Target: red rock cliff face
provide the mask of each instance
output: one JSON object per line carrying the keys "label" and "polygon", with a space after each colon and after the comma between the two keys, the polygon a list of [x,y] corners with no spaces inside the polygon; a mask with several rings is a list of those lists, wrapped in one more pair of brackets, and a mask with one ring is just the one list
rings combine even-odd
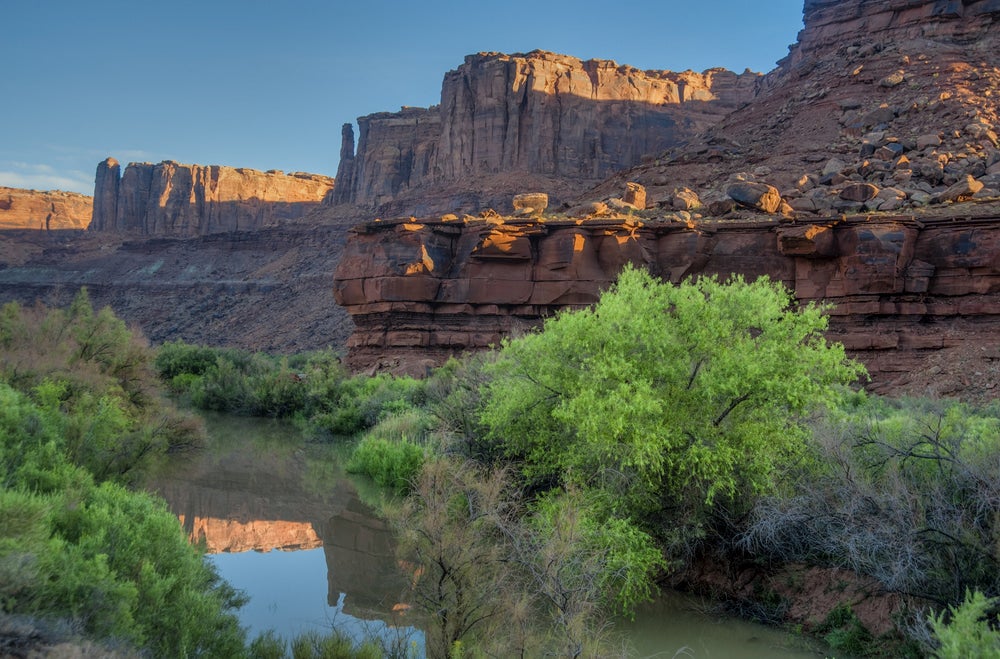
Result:
{"label": "red rock cliff face", "polygon": [[60,191],[39,191],[0,187],[0,229],[37,229],[48,230],[71,229],[86,229],[90,222],[94,200],[89,196],[77,193]]}
{"label": "red rock cliff face", "polygon": [[750,278],[766,275],[787,285],[801,301],[824,300],[833,303],[831,338],[841,342],[873,372],[876,388],[892,384],[934,350],[980,341],[1000,329],[1000,268],[994,255],[1000,252],[1000,218],[926,220],[899,217],[834,219],[808,224],[761,222],[690,227],[674,223],[635,224],[622,221],[470,223],[382,221],[357,228],[336,271],[335,298],[350,311],[357,329],[350,342],[349,364],[356,369],[378,368],[417,372],[463,350],[484,348],[519,329],[535,326],[558,309],[592,304],[627,262],[638,264],[673,282],[694,275],[740,273]]}
{"label": "red rock cliff face", "polygon": [[[518,172],[591,183],[678,144],[711,125],[752,97],[759,75],[715,69],[701,73],[640,70],[608,61],[586,60],[536,50],[523,56],[486,53],[468,56],[462,66],[444,76],[440,105],[429,108],[404,108],[400,113],[381,113],[359,118],[360,136],[356,156],[342,158],[338,178],[342,183],[333,200],[374,208],[428,186],[462,181],[467,192],[498,185],[490,176]],[[354,142],[352,133],[345,135],[345,144]]]}
{"label": "red rock cliff face", "polygon": [[159,163],[130,163],[119,180],[120,165],[110,158],[99,164],[96,176],[94,214],[91,229],[98,231],[117,231],[151,235],[194,236],[220,232],[256,230],[300,217],[319,206],[333,188],[334,180],[324,176],[301,173],[286,174],[274,170],[263,172],[257,170],[219,166],[184,165],[171,161]]}

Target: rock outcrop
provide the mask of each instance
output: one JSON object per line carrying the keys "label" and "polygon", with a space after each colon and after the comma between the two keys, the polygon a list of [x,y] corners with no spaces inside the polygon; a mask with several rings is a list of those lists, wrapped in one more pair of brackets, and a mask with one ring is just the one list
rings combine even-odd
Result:
{"label": "rock outcrop", "polygon": [[996,339],[1000,324],[1000,218],[917,220],[911,216],[880,217],[831,218],[813,223],[764,222],[687,225],[675,222],[639,223],[624,220],[467,222],[418,221],[374,222],[355,229],[336,271],[335,298],[350,312],[357,328],[349,343],[349,364],[356,369],[385,369],[418,373],[448,356],[498,343],[502,337],[535,325],[558,309],[593,304],[626,263],[636,263],[673,282],[694,275],[739,273],[751,279],[764,274],[787,285],[801,301],[823,300],[833,304],[831,338],[843,342],[853,355],[862,359],[873,374],[875,388],[897,385],[929,352]]}
{"label": "rock outcrop", "polygon": [[[440,105],[429,108],[404,108],[398,113],[375,113],[358,119],[360,133],[356,155],[353,151],[354,132],[346,125],[334,201],[374,209],[401,198],[418,200],[410,204],[391,207],[398,212],[477,210],[484,204],[496,203],[498,191],[509,202],[509,184],[503,177],[515,173],[540,177],[549,177],[547,192],[562,192],[582,183],[593,184],[607,176],[686,141],[750,99],[760,76],[749,71],[739,75],[723,69],[696,72],[644,71],[610,61],[577,59],[540,50],[525,54],[480,53],[468,56],[462,66],[444,75]],[[462,188],[448,195],[448,183],[462,182]],[[432,189],[438,200],[420,194]]]}
{"label": "rock outcrop", "polygon": [[66,229],[86,229],[90,222],[93,208],[93,199],[85,194],[61,191],[39,191],[4,187],[0,187],[0,230],[21,229],[57,230]]}
{"label": "rock outcrop", "polygon": [[[584,197],[585,202],[617,190],[624,180],[645,183],[653,197],[667,201],[674,189],[685,186],[706,200],[723,193],[737,179],[775,186],[794,213],[808,217],[865,212],[916,212],[966,196],[975,200],[1000,196],[1000,142],[996,136],[1000,114],[995,91],[1000,83],[1000,3],[983,0],[807,0],[804,7],[804,30],[776,69],[763,77],[754,100],[726,117],[685,148],[675,150],[659,162],[641,165]],[[972,176],[980,184],[955,191],[948,188]],[[740,216],[725,208],[710,215]],[[932,207],[929,212],[949,212]]]}
{"label": "rock outcrop", "polygon": [[124,232],[147,235],[194,236],[221,232],[256,230],[300,218],[320,205],[333,189],[335,180],[325,176],[303,173],[285,174],[276,170],[262,171],[221,166],[184,165],[171,161],[157,163],[129,163],[122,175],[118,162],[109,157],[98,165],[95,183],[94,212],[90,230]]}

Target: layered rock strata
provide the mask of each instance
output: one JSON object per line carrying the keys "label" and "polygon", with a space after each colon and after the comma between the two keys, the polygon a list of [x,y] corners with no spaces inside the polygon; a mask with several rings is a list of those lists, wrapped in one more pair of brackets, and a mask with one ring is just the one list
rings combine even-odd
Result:
{"label": "layered rock strata", "polygon": [[97,165],[92,230],[126,232],[148,235],[192,236],[231,231],[248,231],[269,227],[300,218],[320,205],[334,188],[334,179],[320,175],[301,173],[285,174],[276,170],[264,171],[220,166],[185,165],[170,161],[158,163],[129,163],[122,175],[119,163],[111,157]]}
{"label": "layered rock strata", "polygon": [[375,222],[355,229],[337,269],[334,297],[350,312],[357,328],[349,343],[348,363],[356,369],[384,369],[418,373],[453,354],[484,348],[539,322],[559,309],[593,304],[627,262],[637,264],[672,282],[696,275],[765,275],[788,286],[798,300],[833,303],[830,338],[841,342],[870,368],[876,389],[897,382],[932,351],[993,338],[1000,329],[1000,217],[919,221],[909,215],[880,218],[827,219],[812,223],[763,222],[692,225],[665,222],[644,224],[615,220],[544,222],[513,220],[504,223],[420,221]]}
{"label": "layered rock strata", "polygon": [[645,71],[603,60],[581,60],[540,50],[525,54],[480,53],[468,56],[460,67],[444,75],[440,105],[429,108],[403,108],[399,113],[379,113],[359,118],[358,152],[353,153],[354,132],[346,125],[335,202],[375,208],[426,187],[462,181],[469,192],[482,188],[479,198],[488,198],[490,189],[504,183],[490,178],[514,172],[592,183],[679,144],[713,124],[751,98],[760,75],[749,72],[738,74],[722,69],[695,72]]}
{"label": "layered rock strata", "polygon": [[39,191],[4,187],[0,187],[0,229],[36,229],[45,230],[86,229],[90,222],[93,209],[93,200],[90,196],[78,193],[59,191]]}

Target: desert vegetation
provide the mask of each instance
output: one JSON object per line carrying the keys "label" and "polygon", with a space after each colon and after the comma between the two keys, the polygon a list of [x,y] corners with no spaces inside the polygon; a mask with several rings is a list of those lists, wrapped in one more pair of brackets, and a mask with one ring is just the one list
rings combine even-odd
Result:
{"label": "desert vegetation", "polygon": [[850,570],[904,601],[890,634],[871,634],[845,601],[825,618],[804,622],[841,653],[970,656],[959,636],[985,654],[996,650],[995,618],[1000,476],[1000,410],[947,401],[893,400],[870,396],[850,386],[861,381],[865,371],[822,337],[827,322],[822,307],[796,307],[783,288],[765,280],[663,284],[640,272],[628,270],[593,309],[559,314],[540,331],[507,341],[496,351],[449,362],[424,383],[419,409],[384,409],[377,424],[363,435],[356,454],[363,471],[410,494],[398,509],[386,507],[404,539],[404,558],[425,567],[416,600],[438,624],[427,639],[431,656],[494,654],[589,656],[622,650],[607,632],[610,612],[624,612],[649,595],[656,580],[680,573],[705,554],[766,569],[791,562]]}
{"label": "desert vegetation", "polygon": [[[945,401],[884,399],[858,389],[865,370],[824,338],[825,309],[796,305],[782,286],[766,281],[702,279],[674,286],[628,268],[592,309],[560,313],[538,331],[508,340],[496,350],[453,360],[424,379],[350,376],[330,351],[284,357],[169,342],[153,353],[107,309],[95,311],[83,292],[68,310],[25,309],[11,303],[0,310],[0,465],[0,605],[4,613],[30,616],[132,651],[213,656],[380,656],[396,651],[371,644],[359,648],[336,635],[283,640],[271,633],[248,643],[233,614],[242,597],[216,577],[159,499],[128,489],[145,468],[164,455],[198,447],[201,427],[160,394],[157,376],[184,404],[231,413],[292,418],[316,440],[354,442],[349,469],[369,475],[388,492],[381,506],[400,537],[400,562],[416,575],[411,599],[427,618],[426,649],[431,657],[526,656],[613,656],[627,653],[609,622],[651,596],[658,582],[683,573],[704,557],[766,570],[791,563],[848,569],[901,598],[893,633],[880,636],[866,629],[847,601],[807,626],[841,652],[957,656],[996,653],[1000,497],[1000,409]],[[783,610],[780,594],[758,593],[776,611]]]}
{"label": "desert vegetation", "polygon": [[361,647],[338,634],[304,636],[287,642],[270,634],[249,644],[234,612],[244,603],[243,595],[221,580],[198,548],[190,545],[177,520],[160,498],[131,488],[145,469],[167,454],[196,449],[204,439],[201,421],[177,410],[163,394],[153,364],[154,352],[107,307],[95,312],[84,289],[68,309],[24,308],[12,302],[0,308],[0,655],[22,656],[68,642],[61,651],[91,653],[86,656],[227,657],[367,657],[391,655],[372,643]]}
{"label": "desert vegetation", "polygon": [[241,596],[216,576],[195,547],[190,547],[176,520],[161,500],[126,487],[149,462],[168,452],[189,449],[199,441],[199,424],[182,414],[158,395],[149,349],[108,309],[94,311],[84,290],[68,310],[24,309],[12,303],[0,309],[0,570],[0,609],[4,614],[26,616],[41,628],[62,628],[133,651],[140,649],[157,656],[220,656],[240,653],[244,636],[232,611],[241,604]]}

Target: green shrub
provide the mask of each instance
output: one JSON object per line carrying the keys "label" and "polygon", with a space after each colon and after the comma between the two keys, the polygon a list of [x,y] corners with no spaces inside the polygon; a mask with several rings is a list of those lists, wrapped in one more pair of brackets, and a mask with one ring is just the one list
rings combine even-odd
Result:
{"label": "green shrub", "polygon": [[170,381],[182,375],[189,375],[198,376],[203,375],[216,365],[218,351],[209,347],[192,345],[179,340],[174,342],[166,342],[157,349],[154,365],[161,379]]}
{"label": "green shrub", "polygon": [[242,603],[241,597],[219,578],[188,540],[163,501],[148,494],[130,492],[122,486],[153,457],[191,444],[200,426],[178,413],[159,396],[149,366],[149,354],[107,307],[95,313],[83,291],[68,311],[25,310],[7,304],[0,312],[0,465],[0,612],[61,621],[95,639],[115,639],[153,656],[238,656],[243,654],[243,632],[231,611]]}
{"label": "green shrub", "polygon": [[70,620],[92,639],[120,639],[151,652],[153,656],[181,656],[203,653],[227,657],[242,652],[243,634],[231,610],[243,601],[217,574],[190,543],[163,501],[144,493],[134,493],[110,482],[63,493],[33,494],[0,488],[0,528],[5,532],[0,543],[0,574],[13,577],[0,579],[0,612],[58,617]]}
{"label": "green shrub", "polygon": [[1000,544],[1000,415],[996,409],[977,409],[953,401],[899,400],[855,396],[844,406],[832,409],[815,425],[813,461],[790,474],[791,489],[781,496],[762,499],[749,518],[742,545],[753,553],[781,561],[805,560],[847,567],[878,580],[888,591],[908,593],[942,603],[959,604],[969,587],[987,593],[1000,592],[1000,559],[995,551]]}
{"label": "green shrub", "polygon": [[815,630],[831,648],[856,656],[867,656],[871,654],[873,639],[872,635],[861,623],[848,604],[838,604],[828,615],[825,621]]}
{"label": "green shrub", "polygon": [[1000,659],[1000,631],[996,628],[1000,619],[994,614],[991,619],[989,612],[994,611],[998,603],[998,598],[987,598],[980,592],[968,591],[963,602],[957,606],[949,606],[947,613],[942,611],[928,619],[939,647],[935,650],[935,656],[941,659]]}
{"label": "green shrub", "polygon": [[406,408],[398,412],[384,416],[377,424],[366,432],[365,437],[383,439],[391,441],[400,440],[409,440],[421,444],[425,444],[428,436],[434,425],[434,419],[429,412],[421,408]]}
{"label": "green shrub", "polygon": [[248,655],[249,659],[284,659],[287,655],[287,641],[270,629],[256,636],[248,647]]}
{"label": "green shrub", "polygon": [[393,441],[374,437],[364,437],[355,449],[346,467],[348,472],[367,475],[382,487],[391,488],[400,493],[406,493],[419,473],[425,458],[425,448],[406,439]]}

